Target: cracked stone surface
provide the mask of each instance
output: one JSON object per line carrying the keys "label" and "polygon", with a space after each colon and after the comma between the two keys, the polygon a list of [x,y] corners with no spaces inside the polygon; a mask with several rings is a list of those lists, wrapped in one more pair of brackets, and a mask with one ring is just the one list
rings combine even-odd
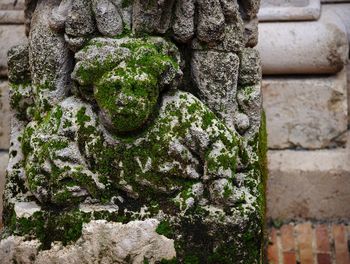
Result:
{"label": "cracked stone surface", "polygon": [[29,44],[15,47],[9,51],[10,99],[12,119],[10,155],[4,199],[4,229],[1,235],[0,256],[6,263],[65,263],[69,261],[75,263],[263,263],[261,254],[265,205],[264,191],[266,167],[266,134],[261,102],[261,73],[259,53],[254,49],[257,39],[257,15],[259,1],[200,0],[195,4],[193,0],[136,1],[102,0],[29,0],[25,2]]}

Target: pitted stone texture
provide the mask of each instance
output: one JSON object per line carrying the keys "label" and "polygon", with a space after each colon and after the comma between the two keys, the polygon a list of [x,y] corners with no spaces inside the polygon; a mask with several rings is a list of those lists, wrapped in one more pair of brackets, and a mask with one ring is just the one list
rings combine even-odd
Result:
{"label": "pitted stone texture", "polygon": [[274,219],[288,220],[302,219],[331,220],[348,219],[350,212],[350,196],[349,192],[350,186],[350,168],[349,164],[350,156],[350,149],[339,149],[307,151],[294,151],[290,150],[276,151],[270,151],[268,156],[269,164],[269,174],[267,190],[268,194],[267,197],[268,217]]}
{"label": "pitted stone texture", "polygon": [[74,243],[65,247],[58,243],[54,244],[50,250],[38,251],[40,244],[37,240],[24,241],[23,237],[10,236],[0,242],[0,256],[3,264],[12,264],[15,260],[17,263],[30,264],[42,264],[51,263],[64,264],[68,263],[77,264],[93,263],[120,264],[127,264],[131,263],[138,264],[142,264],[146,260],[150,263],[155,263],[164,260],[172,260],[176,255],[174,245],[174,241],[156,233],[156,229],[160,221],[153,219],[149,219],[144,221],[132,221],[126,224],[108,222],[104,220],[91,221],[83,226],[82,237]]}
{"label": "pitted stone texture", "polygon": [[264,107],[266,111],[267,119],[267,125],[269,137],[269,147],[274,149],[297,148],[317,149],[322,148],[332,147],[344,144],[342,137],[343,133],[347,130],[347,105],[346,86],[347,84],[345,70],[337,75],[326,77],[264,78],[263,83]]}
{"label": "pitted stone texture", "polygon": [[91,34],[95,31],[96,27],[93,16],[91,0],[74,0],[66,22],[66,33],[71,36],[80,37],[85,36]]}
{"label": "pitted stone texture", "polygon": [[0,151],[2,150],[6,150],[9,148],[10,142],[10,118],[11,118],[10,114],[9,93],[9,83],[6,81],[1,81],[0,79]]}
{"label": "pitted stone texture", "polygon": [[153,0],[135,0],[133,4],[133,31],[137,33],[141,33],[145,32],[152,33],[159,33],[164,34],[169,28],[171,23],[172,11],[175,1],[173,0],[151,1]]}
{"label": "pitted stone texture", "polygon": [[335,73],[341,70],[346,62],[348,57],[348,40],[346,30],[343,24],[337,16],[326,14],[322,14],[321,19],[314,22],[306,22],[300,23],[294,22],[282,23],[261,23],[259,26],[259,42],[258,47],[262,60],[263,74],[326,74]]}
{"label": "pitted stone texture", "polygon": [[[33,85],[37,86],[36,94],[43,100],[47,100],[51,104],[52,104],[60,100],[66,95],[70,88],[70,75],[73,65],[73,59],[63,36],[51,30],[49,24],[49,20],[52,11],[57,5],[57,1],[53,0],[39,2],[32,19],[31,24],[32,25],[29,40],[29,60],[31,67],[31,77]],[[80,24],[76,24],[77,28]]]}
{"label": "pitted stone texture", "polygon": [[237,109],[237,104],[236,100],[239,63],[239,59],[237,55],[233,53],[228,53],[213,51],[195,51],[192,60],[192,77],[198,91],[198,94],[201,100],[213,111],[224,120],[229,127],[233,128],[233,122],[234,114]]}
{"label": "pitted stone texture", "polygon": [[258,41],[258,24],[259,22],[257,18],[247,21],[244,21],[244,28],[245,46],[248,47],[254,47],[257,45]]}
{"label": "pitted stone texture", "polygon": [[29,54],[29,48],[27,42],[26,44],[14,46],[8,52],[8,65],[9,69],[8,76],[9,80],[14,83],[19,83],[28,81],[30,78]]}
{"label": "pitted stone texture", "polygon": [[256,49],[246,48],[243,51],[240,56],[241,60],[240,64],[238,81],[239,85],[252,85],[256,84],[261,82],[260,81],[262,76],[261,69],[261,62],[259,53]]}
{"label": "pitted stone texture", "polygon": [[[222,37],[222,41],[216,42],[214,38],[210,43],[200,42],[196,37],[192,42],[192,49],[197,50],[208,50],[206,49],[228,52],[233,52],[237,53],[241,52],[247,42],[248,46],[252,46],[255,41],[255,37],[251,35],[254,34],[254,29],[247,29],[245,33],[245,26],[244,22],[240,16],[237,16],[237,19],[230,23],[225,24],[224,29],[224,33]],[[248,31],[251,30],[251,32]]]}
{"label": "pitted stone texture", "polygon": [[260,0],[238,0],[238,4],[239,3],[241,7],[243,12],[243,16],[245,20],[248,19],[252,19],[256,17],[259,10],[260,4]]}
{"label": "pitted stone texture", "polygon": [[21,44],[26,42],[25,29],[26,28],[22,25],[0,25],[0,39],[3,41],[0,41],[0,76],[7,76],[8,73],[7,68],[7,53],[10,48],[15,45]]}
{"label": "pitted stone texture", "polygon": [[310,20],[317,20],[321,13],[321,9],[320,0],[262,0],[260,9],[258,15],[260,21],[288,21],[303,20],[301,21]]}
{"label": "pitted stone texture", "polygon": [[[2,151],[0,153],[0,193],[3,194],[5,184],[6,170],[7,164],[9,159],[9,155],[8,152]],[[2,222],[1,217],[2,217],[3,201],[3,197],[1,194],[0,199],[0,223]]]}
{"label": "pitted stone texture", "polygon": [[24,6],[25,24],[25,32],[28,37],[31,25],[31,22],[32,16],[35,10],[36,6],[38,2],[38,0],[24,0]]}
{"label": "pitted stone texture", "polygon": [[220,0],[201,0],[197,2],[198,6],[198,17],[197,36],[199,40],[207,43],[210,42],[214,42],[223,40],[225,31],[225,18],[221,8]]}
{"label": "pitted stone texture", "polygon": [[195,1],[193,0],[178,0],[176,3],[176,8],[175,8],[173,28],[174,34],[175,39],[181,42],[186,42],[192,38],[195,32],[195,23],[194,19],[195,11]]}
{"label": "pitted stone texture", "polygon": [[51,15],[49,19],[50,28],[56,31],[60,31],[64,32],[65,28],[65,24],[67,20],[69,12],[70,10],[71,12],[73,0],[62,0],[59,5],[53,8]]}
{"label": "pitted stone texture", "polygon": [[97,27],[100,33],[101,33],[105,36],[115,36],[121,34],[123,31],[123,22],[122,17],[119,12],[118,7],[113,4],[110,0],[92,0],[92,7],[95,17]]}
{"label": "pitted stone texture", "polygon": [[239,129],[242,135],[249,139],[254,139],[258,135],[261,122],[262,99],[261,92],[261,84],[259,81],[257,84],[251,85],[240,86],[237,95],[237,101],[241,112],[235,116],[235,124],[237,128],[242,127],[242,124],[245,124],[245,120],[239,120],[243,117],[242,114],[247,116],[249,120],[249,126],[243,125],[244,129]]}

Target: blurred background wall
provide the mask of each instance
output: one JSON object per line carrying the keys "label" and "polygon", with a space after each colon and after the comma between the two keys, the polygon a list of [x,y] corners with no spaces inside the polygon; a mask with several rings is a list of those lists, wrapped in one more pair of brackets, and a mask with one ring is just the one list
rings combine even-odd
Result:
{"label": "blurred background wall", "polygon": [[[269,146],[268,214],[269,218],[277,220],[303,219],[326,220],[350,219],[350,135],[349,131],[350,117],[349,113],[350,77],[350,67],[347,63],[349,56],[350,26],[350,1],[338,0],[329,1],[325,0],[262,0],[262,6],[259,15],[259,49],[261,54],[263,67],[263,81],[262,88],[268,128]],[[0,0],[0,173],[0,189],[2,193],[8,156],[10,123],[6,58],[7,48],[25,41],[23,8],[24,0],[18,0],[14,7],[14,0]],[[0,198],[0,209],[2,203]]]}
{"label": "blurred background wall", "polygon": [[269,148],[268,213],[269,218],[282,220],[295,219],[336,220],[342,219],[350,220],[350,141],[349,124],[350,64],[348,66],[350,33],[350,1],[290,0],[262,0],[262,6],[259,15],[259,45],[263,66],[263,86],[264,106],[267,116]]}

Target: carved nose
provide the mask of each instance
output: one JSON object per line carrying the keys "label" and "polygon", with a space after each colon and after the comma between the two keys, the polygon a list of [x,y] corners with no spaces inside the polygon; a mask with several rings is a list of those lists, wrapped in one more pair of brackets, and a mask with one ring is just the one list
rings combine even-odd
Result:
{"label": "carved nose", "polygon": [[116,105],[121,107],[126,106],[131,102],[133,98],[132,97],[132,96],[125,95],[124,93],[120,93],[117,97],[115,101]]}

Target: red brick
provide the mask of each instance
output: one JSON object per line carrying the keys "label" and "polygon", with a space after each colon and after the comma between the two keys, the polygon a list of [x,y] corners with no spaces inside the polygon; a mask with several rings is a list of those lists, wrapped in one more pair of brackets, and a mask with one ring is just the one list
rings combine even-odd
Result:
{"label": "red brick", "polygon": [[316,228],[316,233],[315,231],[316,237],[317,251],[320,253],[329,253],[330,251],[330,247],[328,229],[327,225],[318,225]]}
{"label": "red brick", "polygon": [[295,252],[284,252],[283,255],[283,264],[296,264],[296,256]]}
{"label": "red brick", "polygon": [[332,264],[331,258],[330,254],[326,253],[320,253],[318,254],[317,255],[317,264]]}
{"label": "red brick", "polygon": [[293,252],[295,249],[294,229],[294,226],[290,225],[283,225],[281,229],[281,236],[282,248],[284,252]]}
{"label": "red brick", "polygon": [[314,263],[313,259],[312,240],[312,228],[310,223],[305,223],[303,224],[299,224],[296,226],[298,246],[300,256],[300,260],[301,264],[312,264]]}
{"label": "red brick", "polygon": [[335,251],[336,263],[339,264],[348,264],[350,263],[350,259],[349,254],[347,242],[347,236],[346,229],[344,225],[333,225],[333,234],[335,246]]}
{"label": "red brick", "polygon": [[275,228],[272,228],[270,232],[269,242],[268,251],[268,258],[269,264],[278,264],[278,253],[277,236],[277,232]]}

